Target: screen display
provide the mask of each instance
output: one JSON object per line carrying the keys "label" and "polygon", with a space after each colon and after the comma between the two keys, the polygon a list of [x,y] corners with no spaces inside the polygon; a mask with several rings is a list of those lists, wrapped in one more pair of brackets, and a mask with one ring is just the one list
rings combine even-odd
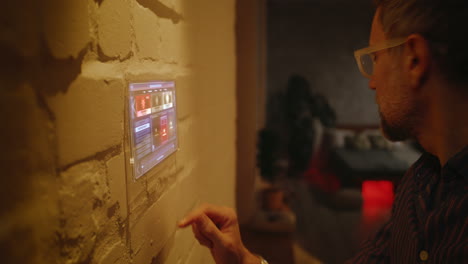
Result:
{"label": "screen display", "polygon": [[136,180],[171,154],[176,151],[178,146],[177,135],[175,83],[171,81],[155,81],[157,82],[139,83],[131,83],[129,86],[129,103],[130,109],[129,116],[131,133],[131,144],[132,158],[131,162],[134,166],[134,173]]}

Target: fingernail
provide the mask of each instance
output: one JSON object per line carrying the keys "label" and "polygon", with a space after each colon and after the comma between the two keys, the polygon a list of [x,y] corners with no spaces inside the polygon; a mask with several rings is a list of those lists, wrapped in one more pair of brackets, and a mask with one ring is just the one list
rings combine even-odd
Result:
{"label": "fingernail", "polygon": [[185,218],[183,219],[178,222],[178,226],[181,227],[185,224],[186,220]]}

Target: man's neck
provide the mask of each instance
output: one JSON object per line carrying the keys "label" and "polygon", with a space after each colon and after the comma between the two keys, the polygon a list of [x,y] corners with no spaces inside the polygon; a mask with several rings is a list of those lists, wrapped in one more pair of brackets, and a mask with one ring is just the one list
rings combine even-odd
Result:
{"label": "man's neck", "polygon": [[466,118],[468,111],[468,96],[447,92],[453,87],[441,87],[443,88],[433,89],[432,100],[429,102],[427,115],[423,124],[418,129],[418,140],[425,150],[438,157],[442,167],[446,164],[448,160],[468,145],[468,122]]}

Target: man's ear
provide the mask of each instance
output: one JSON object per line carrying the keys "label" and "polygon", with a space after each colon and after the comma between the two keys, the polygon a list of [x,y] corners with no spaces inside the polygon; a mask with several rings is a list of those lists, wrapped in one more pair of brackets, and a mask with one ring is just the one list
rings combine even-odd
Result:
{"label": "man's ear", "polygon": [[411,34],[407,39],[405,50],[404,66],[406,71],[408,72],[409,82],[411,86],[416,88],[421,86],[425,81],[427,76],[430,69],[431,59],[429,43],[422,35],[418,34]]}

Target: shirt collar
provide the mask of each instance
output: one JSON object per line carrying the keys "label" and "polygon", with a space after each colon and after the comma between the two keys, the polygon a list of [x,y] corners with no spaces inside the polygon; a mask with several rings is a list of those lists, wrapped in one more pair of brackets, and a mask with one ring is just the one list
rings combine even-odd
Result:
{"label": "shirt collar", "polygon": [[447,176],[457,178],[463,178],[468,183],[468,145],[459,152],[451,158],[448,161],[445,165],[441,168],[439,159],[435,156],[425,151],[420,158],[415,164],[415,168],[417,172],[416,177],[423,182],[426,182],[433,174],[430,172],[435,172],[438,174],[442,173],[442,177]]}
{"label": "shirt collar", "polygon": [[468,146],[467,146],[451,158],[449,160],[446,164],[443,169],[445,170],[449,170],[453,172],[458,176],[464,178],[465,182],[468,182]]}

